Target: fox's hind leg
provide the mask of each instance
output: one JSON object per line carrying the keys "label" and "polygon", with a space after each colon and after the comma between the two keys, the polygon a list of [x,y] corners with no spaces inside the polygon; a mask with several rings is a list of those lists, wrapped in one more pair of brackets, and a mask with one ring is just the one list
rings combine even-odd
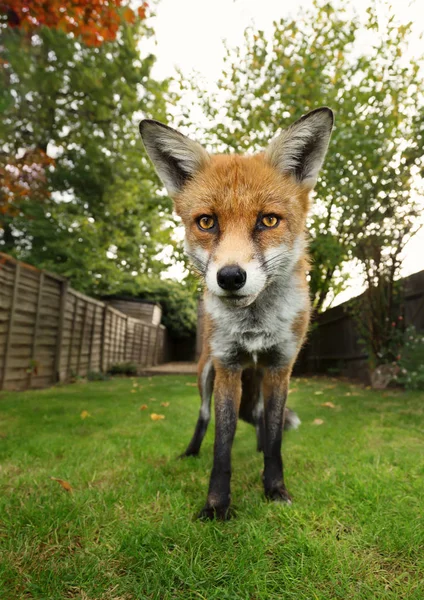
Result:
{"label": "fox's hind leg", "polygon": [[210,419],[211,411],[211,400],[212,396],[215,373],[211,358],[207,355],[199,360],[198,377],[198,384],[201,400],[201,405],[198,418],[193,436],[186,450],[180,457],[191,456],[198,456],[202,442],[207,430]]}
{"label": "fox's hind leg", "polygon": [[242,395],[239,416],[242,420],[254,425],[256,431],[257,445],[257,452],[263,451],[264,435],[264,408],[261,381],[262,382],[263,373],[260,369],[248,368],[243,371],[242,376]]}

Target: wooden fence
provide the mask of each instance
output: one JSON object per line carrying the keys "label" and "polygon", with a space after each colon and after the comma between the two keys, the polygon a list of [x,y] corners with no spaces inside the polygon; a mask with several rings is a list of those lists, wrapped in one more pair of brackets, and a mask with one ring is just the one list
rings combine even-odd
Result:
{"label": "wooden fence", "polygon": [[107,371],[111,365],[124,362],[135,363],[139,369],[164,362],[166,328],[161,325],[153,325],[126,315],[103,302],[93,299],[70,288],[66,279],[40,270],[0,253],[0,389],[23,389],[45,387],[59,381],[63,382],[74,376],[85,376],[91,371]]}
{"label": "wooden fence", "polygon": [[[364,347],[360,342],[360,335],[350,308],[355,299],[330,309],[319,315],[305,345],[298,359],[295,369],[297,373],[325,373],[332,372],[367,381],[369,377],[367,355]],[[403,316],[405,325],[413,325],[419,331],[424,331],[424,270],[403,279]]]}

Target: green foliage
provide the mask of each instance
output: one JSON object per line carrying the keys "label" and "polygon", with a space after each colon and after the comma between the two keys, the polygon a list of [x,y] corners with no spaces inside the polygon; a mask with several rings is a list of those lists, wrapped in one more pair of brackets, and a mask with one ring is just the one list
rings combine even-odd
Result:
{"label": "green foliage", "polygon": [[87,375],[87,380],[90,381],[107,381],[110,379],[109,375],[104,373],[100,371],[90,371]]}
{"label": "green foliage", "polygon": [[[313,265],[310,281],[315,308],[321,311],[330,293],[333,297],[343,288],[348,278],[347,261],[359,261],[363,268],[364,278],[369,285],[375,285],[382,278],[398,275],[402,248],[416,229],[419,207],[414,195],[414,175],[419,161],[423,165],[422,149],[416,146],[417,131],[422,122],[413,118],[418,112],[417,95],[423,84],[418,61],[407,59],[410,25],[396,25],[390,11],[377,22],[377,7],[368,8],[368,19],[364,30],[343,3],[337,8],[331,3],[316,1],[310,10],[301,9],[294,18],[288,17],[275,23],[271,38],[262,31],[247,30],[243,47],[228,51],[225,68],[215,94],[204,93],[194,78],[189,87],[197,92],[201,106],[211,122],[207,135],[210,146],[217,151],[257,151],[264,147],[272,136],[306,112],[326,104],[335,110],[336,124],[329,151],[317,186],[313,209],[308,228]],[[367,35],[374,40],[364,52],[364,39]],[[414,159],[408,153],[409,148],[415,148]]]}
{"label": "green foliage", "polygon": [[198,292],[195,286],[191,286],[186,282],[182,283],[170,280],[164,280],[154,277],[140,277],[123,283],[114,291],[125,296],[136,297],[157,302],[161,304],[163,311],[161,323],[166,326],[169,334],[174,338],[184,338],[195,334],[197,323],[197,308]]}
{"label": "green foliage", "polygon": [[375,369],[378,365],[394,363],[399,360],[399,356],[404,343],[405,326],[402,313],[403,309],[402,305],[403,287],[402,281],[397,282],[382,279],[377,285],[372,285],[360,296],[350,301],[349,310],[355,320],[360,337],[360,342],[364,347],[368,357],[369,366],[371,370]]}
{"label": "green foliage", "polygon": [[[46,168],[46,195],[41,199],[32,194],[22,200],[17,194],[0,217],[0,249],[32,263],[71,278],[72,285],[82,291],[97,289],[101,294],[110,286],[139,274],[158,274],[164,267],[155,257],[163,246],[173,244],[171,237],[172,212],[170,200],[161,193],[161,187],[150,163],[143,154],[136,124],[143,114],[166,120],[165,99],[167,95],[167,82],[154,81],[150,74],[154,61],[153,55],[140,58],[140,49],[151,33],[139,22],[133,25],[122,22],[116,40],[107,42],[98,47],[90,47],[62,31],[41,27],[36,35],[27,36],[23,31],[8,29],[2,30],[0,105],[3,109],[0,125],[1,164],[14,162],[22,152],[36,151],[54,157],[54,164]],[[25,169],[25,154],[21,167]]]}
{"label": "green foliage", "polygon": [[411,326],[405,329],[403,337],[403,342],[399,358],[399,372],[395,380],[407,389],[414,390],[424,390],[424,335],[416,331],[415,327]]}
{"label": "green foliage", "polygon": [[133,376],[137,375],[137,365],[133,363],[127,362],[122,363],[118,363],[110,366],[107,372],[110,375],[118,375]]}

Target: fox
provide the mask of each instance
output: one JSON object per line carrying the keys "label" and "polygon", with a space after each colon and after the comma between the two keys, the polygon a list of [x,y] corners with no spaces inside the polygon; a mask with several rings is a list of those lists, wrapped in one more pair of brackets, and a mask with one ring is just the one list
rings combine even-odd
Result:
{"label": "fox", "polygon": [[239,417],[255,426],[258,450],[263,453],[264,466],[262,476],[265,497],[270,500],[290,504],[292,500],[285,484],[281,446],[284,429],[297,426],[300,422],[296,414],[285,407],[293,366],[307,334],[311,312],[307,275],[311,266],[307,246],[307,218],[311,203],[310,197],[327,152],[334,123],[333,110],[322,106],[306,114],[276,136],[263,151],[256,154],[210,154],[202,145],[172,128],[155,120],[145,119],[139,125],[142,141],[159,177],[163,183],[185,228],[185,251],[204,284],[204,342],[198,365],[198,382],[201,404],[195,432],[183,456],[197,456],[210,421],[212,394],[214,398],[215,426],[213,462],[206,502],[198,518],[226,520],[231,517],[231,452]]}

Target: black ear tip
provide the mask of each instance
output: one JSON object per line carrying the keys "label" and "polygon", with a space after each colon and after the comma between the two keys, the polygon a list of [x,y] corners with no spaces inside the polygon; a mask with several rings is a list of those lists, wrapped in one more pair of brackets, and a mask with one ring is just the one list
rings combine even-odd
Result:
{"label": "black ear tip", "polygon": [[139,124],[139,130],[141,135],[146,132],[149,127],[153,125],[161,125],[161,124],[154,120],[150,119],[143,119]]}
{"label": "black ear tip", "polygon": [[330,122],[331,120],[331,125],[333,125],[334,121],[334,113],[332,109],[326,106],[325,106],[318,109],[317,108],[317,112],[321,112],[326,114]]}

